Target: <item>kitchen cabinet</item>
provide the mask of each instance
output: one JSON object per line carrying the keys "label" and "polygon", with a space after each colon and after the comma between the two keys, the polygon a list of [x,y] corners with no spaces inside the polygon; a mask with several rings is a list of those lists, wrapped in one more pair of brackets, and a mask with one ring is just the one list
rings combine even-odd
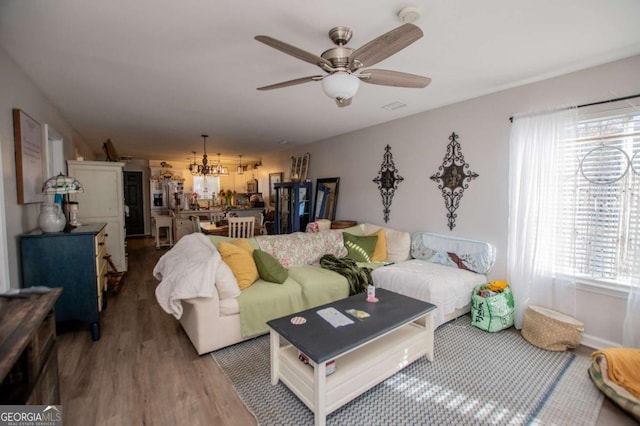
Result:
{"label": "kitchen cabinet", "polygon": [[274,184],[276,194],[275,217],[275,234],[286,234],[296,232],[305,231],[307,225],[311,220],[310,216],[312,211],[311,198],[312,182],[284,182]]}
{"label": "kitchen cabinet", "polygon": [[75,193],[69,195],[70,200],[78,202],[78,221],[82,224],[106,222],[107,245],[105,250],[112,256],[111,260],[120,273],[128,270],[125,235],[126,234],[124,212],[123,163],[117,162],[85,161],[67,161],[68,175],[76,178],[83,185],[84,193]]}
{"label": "kitchen cabinet", "polygon": [[79,226],[70,232],[46,233],[37,230],[19,237],[20,243],[23,283],[23,287],[39,286],[54,287],[61,287],[65,290],[56,303],[55,316],[57,322],[72,320],[89,322],[91,335],[94,341],[100,338],[99,314],[106,304],[106,294],[108,279],[106,255],[106,223],[99,223]]}

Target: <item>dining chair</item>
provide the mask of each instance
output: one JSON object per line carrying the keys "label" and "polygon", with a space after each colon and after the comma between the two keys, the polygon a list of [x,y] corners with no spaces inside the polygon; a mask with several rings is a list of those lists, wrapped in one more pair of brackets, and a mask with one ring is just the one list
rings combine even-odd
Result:
{"label": "dining chair", "polygon": [[261,230],[259,231],[262,235],[266,235],[264,224],[264,217],[263,213],[259,212],[254,213],[255,221],[255,228],[254,232],[259,229]]}
{"label": "dining chair", "polygon": [[223,220],[225,215],[224,212],[220,211],[221,212],[212,212],[211,215],[211,221],[216,224],[219,224],[220,221]]}
{"label": "dining chair", "polygon": [[255,218],[253,215],[248,217],[228,217],[228,236],[232,238],[249,238],[254,236]]}
{"label": "dining chair", "polygon": [[192,229],[194,233],[197,232],[202,232],[201,228],[200,227],[200,217],[195,215],[189,216],[192,223]]}

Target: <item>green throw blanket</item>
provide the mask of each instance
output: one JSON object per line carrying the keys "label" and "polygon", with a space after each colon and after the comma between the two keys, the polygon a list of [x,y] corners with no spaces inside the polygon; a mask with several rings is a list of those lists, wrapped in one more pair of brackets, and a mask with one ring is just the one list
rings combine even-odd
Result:
{"label": "green throw blanket", "polygon": [[354,260],[346,258],[337,258],[333,255],[327,254],[320,259],[320,264],[322,268],[328,269],[338,273],[345,277],[349,283],[350,289],[349,295],[351,295],[366,292],[368,285],[373,285],[370,268],[359,267]]}

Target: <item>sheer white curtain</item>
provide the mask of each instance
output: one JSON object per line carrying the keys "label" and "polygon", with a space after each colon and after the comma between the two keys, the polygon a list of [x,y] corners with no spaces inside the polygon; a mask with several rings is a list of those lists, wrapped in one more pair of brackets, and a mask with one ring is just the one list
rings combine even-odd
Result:
{"label": "sheer white curtain", "polygon": [[521,329],[524,310],[530,305],[541,305],[575,316],[575,284],[572,279],[556,276],[553,260],[557,250],[556,224],[566,212],[558,213],[560,204],[566,201],[566,193],[562,194],[560,182],[565,172],[563,140],[572,139],[577,119],[577,110],[573,108],[557,111],[517,116],[513,118],[510,142],[509,185],[509,223],[507,276],[514,296],[515,306],[515,326]]}
{"label": "sheer white curtain", "polygon": [[[626,315],[623,327],[623,347],[640,348],[640,239],[636,238],[630,242],[635,246],[629,252],[634,258],[630,259],[633,266],[632,276],[628,295]],[[635,228],[636,230],[640,229],[640,215],[637,214],[640,210],[640,169],[636,166],[640,165],[640,162],[633,162],[634,169],[629,171],[633,180],[630,186],[633,199],[631,201],[635,208],[633,210],[636,214],[632,215],[630,221],[630,226]]]}
{"label": "sheer white curtain", "polygon": [[625,347],[640,348],[640,280],[636,274],[630,289],[627,302],[627,309],[623,332],[623,346]]}

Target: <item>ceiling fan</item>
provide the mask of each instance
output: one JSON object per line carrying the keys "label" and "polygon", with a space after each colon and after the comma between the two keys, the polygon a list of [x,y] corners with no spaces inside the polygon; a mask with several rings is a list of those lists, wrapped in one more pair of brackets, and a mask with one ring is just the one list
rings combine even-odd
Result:
{"label": "ceiling fan", "polygon": [[352,36],[352,32],[349,28],[342,26],[335,27],[329,31],[329,37],[336,46],[327,50],[318,56],[286,43],[264,35],[257,35],[255,39],[282,52],[319,67],[328,74],[304,77],[291,80],[258,88],[258,90],[270,90],[315,81],[321,81],[323,91],[330,97],[334,99],[339,107],[350,106],[353,97],[358,89],[360,80],[366,83],[389,86],[415,88],[424,88],[431,82],[430,78],[412,74],[394,71],[378,69],[361,69],[380,62],[408,46],[423,36],[421,29],[412,23],[406,23],[372,40],[363,46],[355,50],[346,46]]}

